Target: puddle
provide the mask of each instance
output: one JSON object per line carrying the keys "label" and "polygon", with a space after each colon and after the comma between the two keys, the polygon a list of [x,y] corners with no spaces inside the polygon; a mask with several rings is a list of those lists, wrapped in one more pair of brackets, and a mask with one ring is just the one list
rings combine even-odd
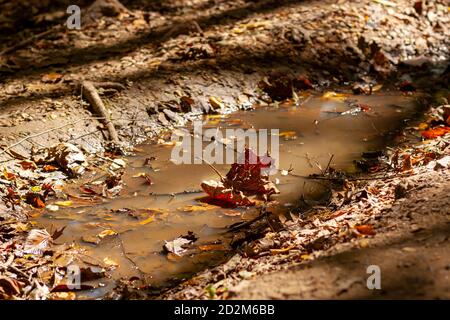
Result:
{"label": "puddle", "polygon": [[[196,198],[203,197],[204,193],[190,193],[173,196],[169,194],[199,189],[202,180],[218,178],[208,165],[176,165],[169,161],[172,148],[164,145],[142,145],[136,155],[127,159],[128,166],[124,175],[125,185],[120,196],[114,199],[104,199],[98,203],[85,203],[77,207],[61,207],[57,212],[46,212],[37,218],[38,225],[50,228],[67,226],[63,235],[57,242],[74,242],[84,247],[87,255],[99,261],[106,259],[116,262],[118,266],[113,272],[113,278],[141,276],[130,259],[147,275],[146,280],[153,286],[161,286],[174,279],[184,278],[207,267],[220,263],[233,253],[228,247],[232,236],[226,232],[226,226],[253,217],[256,213],[254,208],[226,209],[210,206],[191,211],[190,205],[200,205]],[[417,110],[415,99],[399,95],[373,95],[348,97],[371,107],[370,111],[357,114],[336,116],[336,112],[348,111],[349,107],[344,101],[337,99],[312,98],[300,108],[287,104],[269,108],[261,107],[253,111],[235,113],[222,119],[215,118],[211,120],[216,126],[227,127],[278,129],[281,133],[295,131],[296,140],[280,138],[280,169],[294,168],[292,173],[303,176],[320,172],[317,163],[324,169],[333,153],[333,167],[352,171],[354,160],[360,157],[362,152],[384,148],[388,136],[401,126],[404,120],[412,117]],[[276,174],[271,180],[279,179],[280,195],[272,196],[282,204],[295,202],[303,191],[320,196],[323,189],[310,180]],[[188,232],[193,231],[199,238],[195,245],[196,250],[176,261],[171,260],[161,251],[164,243]],[[97,245],[86,243],[82,239],[89,241],[108,228],[120,233],[120,237],[106,237]],[[80,181],[68,186],[68,192],[79,194]],[[90,298],[100,296],[108,290],[104,288],[86,294]],[[152,180],[152,185],[145,184],[145,178],[132,177],[146,172]],[[228,165],[216,166],[224,175],[228,170]],[[213,248],[221,250],[204,250],[210,248],[201,246],[216,244]],[[148,157],[154,157],[150,166],[145,164]],[[85,176],[82,180],[90,180],[93,176]],[[293,133],[289,133],[286,138],[292,138]]]}

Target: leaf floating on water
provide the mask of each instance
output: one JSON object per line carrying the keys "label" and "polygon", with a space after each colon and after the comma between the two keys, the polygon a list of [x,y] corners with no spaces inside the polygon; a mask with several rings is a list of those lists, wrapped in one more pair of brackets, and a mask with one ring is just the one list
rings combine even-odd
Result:
{"label": "leaf floating on water", "polygon": [[225,251],[229,250],[229,248],[223,244],[210,244],[208,245],[202,245],[198,246],[199,250],[204,251]]}
{"label": "leaf floating on water", "polygon": [[107,230],[104,230],[97,235],[99,238],[103,239],[110,236],[114,236],[118,234],[118,233],[113,230],[109,229],[105,229]]}
{"label": "leaf floating on water", "polygon": [[327,99],[342,101],[346,99],[347,99],[348,95],[347,94],[332,92],[334,91],[329,91],[324,94],[323,94],[322,98]]}
{"label": "leaf floating on water", "polygon": [[107,257],[106,256],[103,260],[103,261],[105,264],[107,266],[111,268],[115,268],[115,267],[119,266],[119,264],[113,260]]}
{"label": "leaf floating on water", "polygon": [[63,226],[62,228],[58,230],[57,228],[54,232],[53,232],[51,236],[53,240],[55,240],[59,238],[63,233],[66,227],[67,226]]}
{"label": "leaf floating on water", "polygon": [[286,140],[293,140],[297,139],[297,133],[294,131],[284,131],[286,132],[282,132],[278,135]]}
{"label": "leaf floating on water", "polygon": [[204,191],[209,195],[209,197],[217,201],[216,203],[219,204],[223,203],[224,205],[229,204],[236,206],[252,206],[255,204],[252,200],[247,197],[240,191],[236,191],[231,188],[226,188],[222,182],[213,180],[211,180],[202,182],[201,186]]}
{"label": "leaf floating on water", "polygon": [[69,200],[65,201],[60,201],[53,203],[58,206],[69,207],[73,205],[73,201]]}
{"label": "leaf floating on water", "polygon": [[247,196],[252,195],[261,195],[268,196],[279,192],[275,185],[269,180],[268,176],[263,174],[265,170],[269,170],[274,162],[269,156],[260,157],[253,153],[250,149],[246,148],[243,154],[244,156],[243,160],[233,164],[226,176],[219,181],[211,180],[202,182],[201,187],[207,193],[211,199],[215,200],[219,205],[246,206],[252,206],[256,203]]}
{"label": "leaf floating on water", "polygon": [[174,255],[182,256],[186,251],[186,247],[187,247],[193,243],[198,240],[198,238],[192,231],[188,231],[188,235],[181,236],[171,241],[166,241],[163,247],[163,248],[166,252],[176,254]]}
{"label": "leaf floating on water", "polygon": [[199,205],[189,205],[182,207],[177,208],[178,211],[185,212],[186,212],[205,211],[210,210],[217,208],[218,207],[213,205],[207,204],[203,204]]}
{"label": "leaf floating on water", "polygon": [[150,223],[154,221],[154,217],[152,216],[150,216],[150,217],[146,219],[139,222],[140,225],[145,225]]}
{"label": "leaf floating on water", "polygon": [[144,178],[146,183],[146,184],[150,185],[153,184],[153,183],[150,176],[146,173],[144,172],[142,172],[132,176],[134,178]]}

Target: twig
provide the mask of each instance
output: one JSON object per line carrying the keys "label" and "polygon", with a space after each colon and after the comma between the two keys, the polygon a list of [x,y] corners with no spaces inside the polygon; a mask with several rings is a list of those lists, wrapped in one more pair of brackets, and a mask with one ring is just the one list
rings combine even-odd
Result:
{"label": "twig", "polygon": [[145,277],[146,273],[141,270],[137,265],[127,254],[125,250],[123,241],[119,234],[118,233],[118,237],[122,253],[125,259],[127,259],[134,267],[140,274],[143,278]]}
{"label": "twig", "polygon": [[17,50],[27,45],[32,42],[48,35],[59,30],[64,25],[57,25],[50,28],[50,29],[40,33],[32,36],[16,44],[11,47],[7,48],[0,52],[0,56],[2,56],[8,54]]}
{"label": "twig", "polygon": [[246,222],[241,223],[237,225],[231,227],[226,231],[229,232],[233,232],[246,227],[249,226],[255,222],[260,220],[263,218],[267,218],[267,212],[264,208],[264,212],[260,212],[260,214],[256,217],[253,219]]}
{"label": "twig", "polygon": [[198,157],[196,157],[196,158],[204,161],[221,179],[222,180],[226,179],[225,178],[210,162],[205,159],[202,159]]}
{"label": "twig", "polygon": [[161,197],[174,197],[178,195],[183,195],[199,193],[203,193],[204,191],[201,189],[198,189],[194,190],[185,190],[181,192],[169,193],[152,193],[154,192],[149,193],[150,196]]}
{"label": "twig", "polygon": [[332,160],[334,156],[334,154],[332,154],[327,165],[325,169],[322,173],[323,174],[325,174],[328,170],[330,166]]}
{"label": "twig", "polygon": [[83,81],[81,85],[82,87],[82,91],[91,105],[95,113],[104,119],[105,125],[108,131],[110,140],[115,143],[119,143],[120,141],[116,130],[109,116],[108,112],[99,95],[97,90],[94,85],[91,81]]}
{"label": "twig", "polygon": [[103,117],[93,117],[95,118],[89,117],[91,118],[84,118],[73,121],[60,126],[49,129],[35,134],[29,135],[25,137],[17,142],[7,147],[2,149],[0,153],[4,153],[8,154],[7,152],[11,149],[15,147],[32,138],[34,138],[53,131],[72,125],[73,125],[79,122],[87,120],[100,120],[105,118]]}

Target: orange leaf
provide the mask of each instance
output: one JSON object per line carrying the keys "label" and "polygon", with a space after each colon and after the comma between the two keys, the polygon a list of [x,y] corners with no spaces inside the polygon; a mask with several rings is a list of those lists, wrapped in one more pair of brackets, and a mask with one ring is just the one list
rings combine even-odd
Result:
{"label": "orange leaf", "polygon": [[450,132],[450,127],[437,127],[435,128],[434,128],[424,131],[421,132],[421,135],[427,139],[434,139],[440,136],[442,136]]}
{"label": "orange leaf", "polygon": [[50,74],[45,74],[41,79],[42,82],[47,83],[56,83],[60,81],[62,79],[63,75],[56,73],[48,73]]}
{"label": "orange leaf", "polygon": [[46,165],[43,167],[43,171],[46,172],[53,172],[57,170],[58,168],[52,165]]}
{"label": "orange leaf", "polygon": [[360,226],[356,226],[355,228],[360,234],[365,235],[375,235],[376,233],[371,225],[358,225]]}
{"label": "orange leaf", "polygon": [[35,208],[44,208],[45,206],[44,200],[42,196],[38,193],[28,192],[25,196],[26,202],[31,205]]}
{"label": "orange leaf", "polygon": [[198,248],[202,251],[225,251],[229,249],[224,245],[222,244],[211,244],[209,245],[200,245]]}

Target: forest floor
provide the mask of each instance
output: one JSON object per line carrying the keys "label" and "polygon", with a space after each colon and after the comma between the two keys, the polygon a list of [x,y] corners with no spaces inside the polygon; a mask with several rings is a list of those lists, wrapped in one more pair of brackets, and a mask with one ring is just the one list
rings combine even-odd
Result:
{"label": "forest floor", "polygon": [[[258,239],[242,231],[244,239],[235,256],[222,265],[201,272],[192,278],[156,296],[134,288],[130,281],[123,280],[111,298],[217,299],[384,298],[450,298],[449,205],[449,112],[448,101],[450,21],[446,1],[296,1],[292,0],[266,1],[179,1],[122,1],[126,8],[111,5],[108,10],[82,8],[82,30],[68,30],[64,25],[68,2],[54,1],[50,7],[30,1],[33,11],[0,1],[0,77],[0,160],[4,166],[0,186],[3,202],[0,207],[0,297],[43,298],[52,284],[41,281],[44,273],[55,273],[54,269],[41,270],[43,263],[51,267],[55,260],[47,255],[34,259],[23,252],[30,241],[29,206],[39,209],[52,190],[47,190],[40,182],[60,180],[59,169],[37,159],[39,151],[60,143],[70,143],[79,148],[93,166],[103,162],[118,149],[124,150],[144,141],[157,141],[173,128],[183,125],[200,114],[224,113],[293,98],[291,91],[320,93],[331,90],[366,95],[377,90],[415,96],[430,108],[414,126],[403,128],[404,136],[414,134],[386,152],[376,165],[384,169],[356,181],[325,174],[322,178],[333,182],[332,204],[304,208],[282,223],[280,231],[264,225]],[[113,139],[110,127],[81,93],[83,80],[94,83],[107,109],[118,138]],[[381,290],[367,290],[368,265],[378,265],[381,270]],[[53,298],[67,298],[64,294],[55,291]],[[27,175],[22,172],[34,166],[38,169]],[[43,35],[32,36],[52,29]]]}

